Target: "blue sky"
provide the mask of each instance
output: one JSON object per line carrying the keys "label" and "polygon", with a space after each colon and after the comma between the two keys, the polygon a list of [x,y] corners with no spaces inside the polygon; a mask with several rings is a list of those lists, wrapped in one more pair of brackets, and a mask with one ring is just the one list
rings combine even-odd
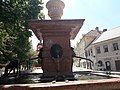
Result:
{"label": "blue sky", "polygon": [[[96,28],[94,27],[99,27],[101,30],[107,28],[105,29],[109,29],[108,30],[118,26],[120,26],[120,0],[72,0],[76,3],[73,3],[74,5],[67,6],[67,3],[66,5],[66,9],[64,13],[64,18],[73,19],[71,18],[76,19],[85,19],[85,20],[84,24],[79,33],[80,34],[78,35],[86,33],[92,29]],[[77,37],[79,40],[79,36]]]}
{"label": "blue sky", "polygon": [[[96,27],[99,27],[100,30],[104,29],[108,29],[108,30],[118,26],[120,26],[120,0],[63,0],[61,1],[65,2],[65,6],[64,11],[62,18],[63,19],[85,19],[85,21],[83,26],[77,36],[75,40],[71,42],[75,43],[71,46],[74,46],[76,42],[78,42],[82,35],[83,34],[84,34],[88,32]],[[47,20],[48,19],[50,18],[47,15],[47,11],[44,5],[44,12]],[[49,0],[43,0],[43,1],[46,5],[46,2]]]}
{"label": "blue sky", "polygon": [[120,0],[74,0],[74,2],[75,2],[73,6],[71,5],[72,6],[67,6],[67,3],[66,6],[66,10],[64,12],[63,18],[64,16],[64,18],[73,19],[71,18],[76,19],[81,19],[79,18],[85,19],[85,23],[84,26],[87,27],[89,28],[87,29],[93,29],[94,27],[99,26],[101,28],[108,28],[108,29],[118,26],[120,23]]}

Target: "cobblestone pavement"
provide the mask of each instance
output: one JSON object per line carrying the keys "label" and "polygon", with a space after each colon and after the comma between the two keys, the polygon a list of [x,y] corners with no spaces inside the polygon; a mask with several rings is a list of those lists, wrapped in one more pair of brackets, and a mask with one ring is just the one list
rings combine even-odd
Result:
{"label": "cobblestone pavement", "polygon": [[[73,66],[73,72],[84,71],[94,71],[90,69],[87,69],[79,67]],[[32,73],[43,73],[42,69],[39,67],[34,67]]]}
{"label": "cobblestone pavement", "polygon": [[[108,76],[109,75],[111,77],[120,77],[120,72],[112,71],[100,71],[88,69],[79,67],[73,66],[73,72],[83,72],[81,71],[88,72],[92,72],[92,74],[97,75],[104,76]],[[34,67],[33,69],[28,72],[33,73],[43,73],[42,69],[40,68],[42,67]],[[4,68],[3,68],[1,69],[0,70],[0,76],[4,74]]]}

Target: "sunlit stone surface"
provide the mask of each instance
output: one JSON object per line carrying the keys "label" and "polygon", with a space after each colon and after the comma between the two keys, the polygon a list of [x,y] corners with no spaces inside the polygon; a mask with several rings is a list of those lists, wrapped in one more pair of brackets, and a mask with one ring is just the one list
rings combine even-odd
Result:
{"label": "sunlit stone surface", "polygon": [[47,2],[46,6],[48,10],[48,14],[51,19],[53,20],[57,19],[61,19],[61,17],[63,14],[63,10],[65,6],[65,4],[60,0],[51,0]]}

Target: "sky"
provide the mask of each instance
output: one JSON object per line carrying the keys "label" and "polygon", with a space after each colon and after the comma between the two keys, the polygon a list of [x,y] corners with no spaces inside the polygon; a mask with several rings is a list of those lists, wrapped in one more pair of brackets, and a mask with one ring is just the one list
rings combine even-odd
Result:
{"label": "sky", "polygon": [[[63,13],[62,19],[85,19],[84,23],[82,27],[76,37],[74,41],[73,39],[71,42],[72,44],[70,45],[75,46],[77,42],[79,42],[82,37],[83,34],[85,34],[96,27],[99,27],[100,30],[107,29],[109,30],[116,27],[120,26],[120,0],[61,0],[65,3],[65,7]],[[50,19],[47,14],[47,10],[45,6],[47,1],[49,0],[43,0],[44,6],[43,12],[45,15],[45,19]],[[34,42],[33,41],[33,46],[34,50],[36,48],[36,44],[39,42],[37,41],[35,36],[33,36],[32,39]]]}

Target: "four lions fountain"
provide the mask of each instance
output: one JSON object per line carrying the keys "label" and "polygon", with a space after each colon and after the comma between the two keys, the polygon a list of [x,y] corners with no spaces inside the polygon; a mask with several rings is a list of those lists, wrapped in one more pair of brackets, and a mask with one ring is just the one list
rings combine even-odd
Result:
{"label": "four lions fountain", "polygon": [[62,15],[64,6],[64,4],[62,1],[58,0],[50,0],[47,4],[48,12],[49,17],[50,15],[51,20],[31,20],[29,21],[29,25],[32,30],[34,33],[38,38],[43,40],[43,49],[42,58],[43,56],[42,65],[43,75],[41,79],[42,81],[51,80],[54,78],[57,80],[61,78],[66,79],[73,79],[74,76],[73,75],[72,68],[73,60],[71,48],[70,43],[70,39],[74,39],[77,34],[82,26],[84,21],[84,19],[70,20],[62,20],[60,19]]}
{"label": "four lions fountain", "polygon": [[[48,10],[48,15],[50,16],[51,20],[29,20],[29,22],[28,24],[30,28],[34,33],[39,40],[43,40],[43,44],[42,57],[41,67],[43,71],[41,78],[40,76],[40,81],[44,82],[56,80],[57,81],[71,80],[75,80],[74,75],[72,71],[73,59],[73,52],[71,49],[70,40],[75,38],[77,34],[81,28],[85,19],[65,19],[61,19],[61,17],[63,13],[64,3],[60,0],[49,0],[46,5],[46,6]],[[42,89],[48,90],[49,87],[49,90],[79,90],[77,89],[84,90],[88,90],[88,86],[89,88],[89,90],[107,89],[110,87],[101,87],[99,86],[104,85],[104,83],[109,86],[111,85],[109,84],[113,85],[116,87],[120,87],[117,82],[120,80],[118,80],[112,79],[114,80],[109,80],[105,82],[101,81],[97,82],[90,82],[92,81],[80,83],[79,81],[75,81],[68,83],[70,84],[61,83],[53,85],[49,84],[44,85],[40,84],[33,85],[35,84],[29,85],[25,85],[27,86],[22,85],[14,86],[14,85],[11,87],[6,89],[6,90],[17,89],[17,90],[22,89],[26,90],[24,89],[44,90]],[[5,86],[0,86],[0,88],[4,88],[5,90]],[[85,86],[84,89],[81,85]],[[112,87],[110,88],[117,89],[113,87]],[[114,85],[118,85],[119,86],[116,86]],[[6,86],[9,87],[9,86],[10,85]],[[98,83],[100,84],[97,84]]]}

